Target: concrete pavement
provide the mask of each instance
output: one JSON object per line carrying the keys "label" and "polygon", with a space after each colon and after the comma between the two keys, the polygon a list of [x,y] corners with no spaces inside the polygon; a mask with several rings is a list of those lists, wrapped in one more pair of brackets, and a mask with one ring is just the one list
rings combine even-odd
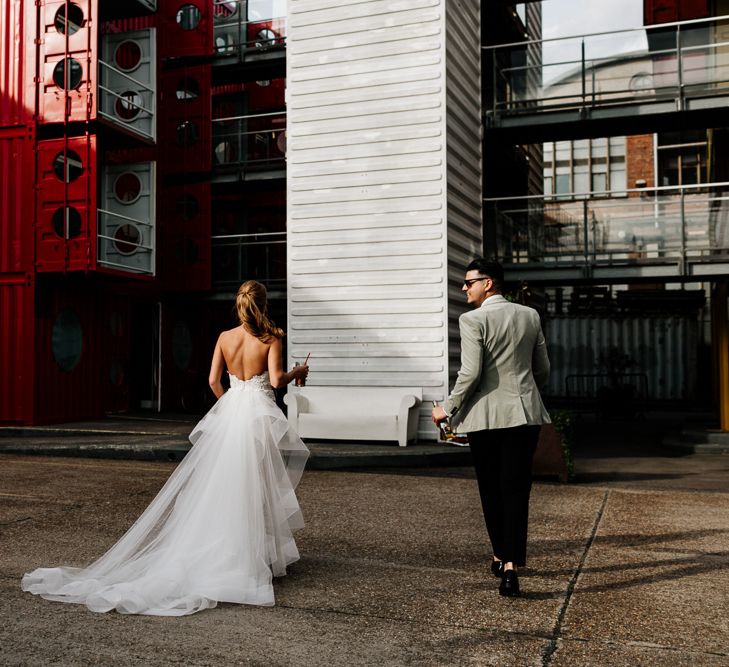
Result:
{"label": "concrete pavement", "polygon": [[729,456],[665,456],[649,436],[633,441],[603,428],[604,436],[576,449],[577,484],[535,483],[532,501],[529,568],[522,571],[522,599],[501,599],[487,567],[488,550],[475,485],[469,467],[394,469],[365,472],[309,470],[298,491],[307,524],[297,539],[303,558],[276,585],[277,606],[268,609],[229,605],[181,619],[93,615],[83,607],[47,602],[19,591],[21,573],[42,565],[82,565],[102,553],[135,519],[174,468],[173,463],[0,455],[0,663],[10,665],[233,665],[729,665]]}

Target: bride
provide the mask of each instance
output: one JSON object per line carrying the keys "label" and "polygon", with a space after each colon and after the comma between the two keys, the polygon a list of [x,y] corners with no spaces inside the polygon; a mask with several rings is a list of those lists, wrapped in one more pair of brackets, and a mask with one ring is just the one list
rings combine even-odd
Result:
{"label": "bride", "polygon": [[[91,611],[172,616],[191,614],[226,602],[273,606],[272,576],[285,575],[286,567],[300,557],[291,531],[304,526],[294,490],[301,476],[309,452],[274,402],[272,387],[281,387],[309,373],[306,364],[284,373],[281,362],[283,332],[268,318],[265,287],[256,281],[247,281],[237,290],[236,305],[240,326],[221,333],[214,350],[209,383],[218,400],[188,436],[194,445],[141,516],[110,550],[86,568],[40,568],[23,576],[22,589],[50,600],[85,604]],[[230,376],[230,389],[225,391],[220,381],[225,366]]]}

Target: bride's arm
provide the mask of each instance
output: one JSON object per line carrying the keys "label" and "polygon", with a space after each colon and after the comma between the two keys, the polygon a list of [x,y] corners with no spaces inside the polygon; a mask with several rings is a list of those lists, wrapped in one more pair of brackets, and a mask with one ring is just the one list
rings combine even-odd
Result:
{"label": "bride's arm", "polygon": [[308,365],[303,365],[295,367],[295,369],[289,372],[284,372],[282,366],[282,349],[281,340],[276,338],[269,348],[268,357],[268,363],[269,377],[271,384],[274,388],[279,388],[283,387],[292,381],[295,377],[301,377],[305,378],[308,373]]}
{"label": "bride's arm", "polygon": [[224,367],[224,359],[221,346],[221,334],[216,344],[212,359],[209,375],[209,385],[218,400],[224,393],[224,389],[221,382],[221,378]]}

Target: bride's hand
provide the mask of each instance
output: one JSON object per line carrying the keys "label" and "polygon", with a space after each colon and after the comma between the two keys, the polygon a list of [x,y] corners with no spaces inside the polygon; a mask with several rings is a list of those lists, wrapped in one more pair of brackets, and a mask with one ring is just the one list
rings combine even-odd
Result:
{"label": "bride's hand", "polygon": [[305,380],[307,378],[309,370],[309,366],[305,364],[303,365],[294,366],[291,372],[294,379],[301,379]]}

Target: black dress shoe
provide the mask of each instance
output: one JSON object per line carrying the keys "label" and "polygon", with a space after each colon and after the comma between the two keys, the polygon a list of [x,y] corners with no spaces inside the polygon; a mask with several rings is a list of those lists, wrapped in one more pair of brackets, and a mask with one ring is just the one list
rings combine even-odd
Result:
{"label": "black dress shoe", "polygon": [[503,570],[502,580],[499,589],[499,593],[501,596],[512,597],[518,597],[520,593],[517,572],[514,570]]}
{"label": "black dress shoe", "polygon": [[491,560],[491,570],[494,576],[498,578],[502,577],[503,571],[503,561]]}

